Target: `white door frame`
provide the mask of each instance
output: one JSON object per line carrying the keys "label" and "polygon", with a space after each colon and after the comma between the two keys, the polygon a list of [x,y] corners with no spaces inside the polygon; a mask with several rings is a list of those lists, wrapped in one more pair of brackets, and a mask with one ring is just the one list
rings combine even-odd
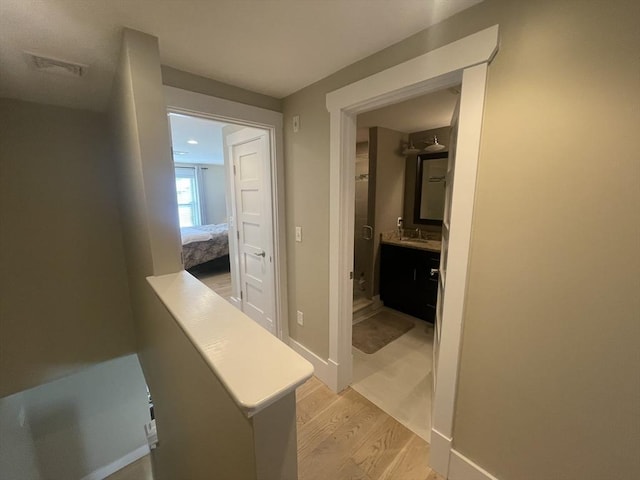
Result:
{"label": "white door frame", "polygon": [[432,427],[431,465],[438,472],[448,475],[453,432],[453,416],[456,392],[472,220],[484,101],[487,66],[498,50],[498,24],[327,94],[326,105],[330,115],[330,186],[329,355],[328,364],[333,367],[329,378],[324,379],[336,392],[346,388],[352,381],[352,281],[350,277],[353,266],[354,164],[356,137],[356,116],[361,113],[393,104],[461,83],[460,117],[457,147],[456,178],[453,192],[447,285],[443,314],[443,327],[440,348]]}
{"label": "white door frame", "polygon": [[274,318],[277,337],[284,341],[288,341],[288,316],[285,214],[284,197],[285,193],[283,147],[283,122],[282,113],[211,96],[167,86],[163,86],[168,111],[204,118],[267,130],[270,136],[271,192],[272,201],[274,274],[273,280],[275,313]]}

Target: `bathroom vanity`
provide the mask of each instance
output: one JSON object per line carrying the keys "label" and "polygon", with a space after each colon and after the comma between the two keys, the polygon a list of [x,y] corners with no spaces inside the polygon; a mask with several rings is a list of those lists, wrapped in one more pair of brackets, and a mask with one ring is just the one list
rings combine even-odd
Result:
{"label": "bathroom vanity", "polygon": [[435,318],[437,298],[438,274],[440,259],[440,242],[411,239],[402,240],[392,235],[383,235],[381,241],[380,280],[380,291],[381,299],[386,306],[433,323]]}

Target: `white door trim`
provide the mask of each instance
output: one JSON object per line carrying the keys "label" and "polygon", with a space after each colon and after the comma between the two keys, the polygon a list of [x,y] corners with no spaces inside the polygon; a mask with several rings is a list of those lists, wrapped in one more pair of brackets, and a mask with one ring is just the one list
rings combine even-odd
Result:
{"label": "white door trim", "polygon": [[[447,296],[459,300],[459,308],[443,311],[443,327],[438,374],[438,383],[434,397],[433,431],[440,437],[452,438],[453,407],[455,403],[464,302],[465,298],[472,214],[475,195],[475,184],[487,67],[498,48],[498,24],[327,94],[326,105],[330,115],[330,166],[329,353],[328,364],[336,367],[328,381],[331,388],[339,392],[350,384],[352,376],[351,336],[352,296],[353,285],[350,278],[353,262],[354,167],[357,114],[402,101],[457,84],[462,83],[460,121],[456,173],[458,188],[454,188],[452,205],[451,243],[455,245],[455,252],[450,252],[449,259],[458,254],[457,268],[452,268],[447,278]],[[438,471],[446,476],[448,470],[450,451],[432,451],[431,464]]]}
{"label": "white door trim", "polygon": [[168,111],[249,126],[253,126],[268,130],[270,135],[271,159],[271,184],[274,252],[274,264],[275,320],[277,336],[286,343],[289,337],[288,328],[287,278],[286,255],[285,207],[284,198],[285,192],[283,146],[283,122],[282,113],[266,109],[168,86],[163,86]]}

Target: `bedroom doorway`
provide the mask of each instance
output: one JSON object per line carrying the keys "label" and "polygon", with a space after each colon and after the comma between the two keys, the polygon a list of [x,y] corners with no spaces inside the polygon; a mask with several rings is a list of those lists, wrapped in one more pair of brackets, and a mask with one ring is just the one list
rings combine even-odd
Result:
{"label": "bedroom doorway", "polygon": [[261,128],[253,124],[248,125],[240,119],[223,118],[203,112],[187,112],[170,106],[168,114],[171,133],[184,268],[210,288],[245,313],[269,332],[281,338],[283,329],[278,320],[278,294],[281,290],[278,285],[275,265],[278,255],[275,239],[273,182],[274,130],[267,128]]}
{"label": "bedroom doorway", "polygon": [[169,111],[168,115],[171,135],[180,231],[182,244],[182,259],[184,268],[228,301],[232,295],[229,253],[228,220],[230,212],[227,200],[226,173],[223,140],[224,123]]}

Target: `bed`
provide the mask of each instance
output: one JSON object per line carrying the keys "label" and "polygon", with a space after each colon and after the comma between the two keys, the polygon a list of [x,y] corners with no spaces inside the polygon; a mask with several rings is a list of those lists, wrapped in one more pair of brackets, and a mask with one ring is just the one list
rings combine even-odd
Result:
{"label": "bed", "polygon": [[224,223],[215,225],[205,225],[180,228],[181,232],[184,266],[185,270],[212,260],[225,256],[229,254],[228,224]]}

